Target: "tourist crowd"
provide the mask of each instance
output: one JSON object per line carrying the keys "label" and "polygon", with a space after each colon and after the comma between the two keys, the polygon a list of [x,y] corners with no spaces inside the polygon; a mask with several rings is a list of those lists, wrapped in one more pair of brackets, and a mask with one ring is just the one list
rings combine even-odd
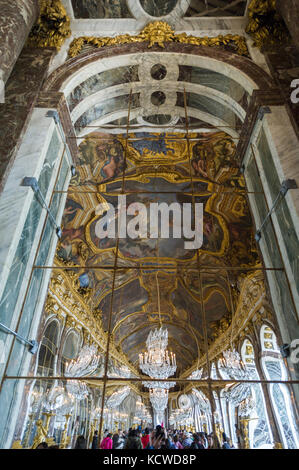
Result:
{"label": "tourist crowd", "polygon": [[[106,429],[99,446],[97,431],[95,434],[91,446],[94,449],[144,449],[206,449],[229,449],[234,448],[226,434],[222,433],[222,441],[220,442],[217,436],[203,432],[192,433],[180,430],[167,430],[158,425],[153,431],[148,428],[142,430],[141,428],[135,429],[130,429],[126,432],[119,429],[117,433],[112,434]],[[86,448],[85,440],[82,436],[78,436],[84,439],[82,443],[85,447],[78,447],[78,439],[76,444],[77,448]]]}
{"label": "tourist crowd", "polygon": [[[154,430],[147,428],[143,430],[139,427],[138,429],[131,429],[127,432],[119,429],[117,433],[112,434],[106,429],[102,439],[99,443],[98,432],[96,431],[89,447],[86,440],[83,435],[79,435],[76,441],[75,449],[105,449],[110,450],[115,449],[134,449],[138,450],[147,449],[171,449],[175,450],[188,449],[194,450],[201,449],[230,449],[234,448],[226,434],[222,432],[222,438],[221,442],[213,433],[208,434],[204,432],[191,433],[184,430],[167,430],[158,425]],[[59,445],[48,446],[47,442],[42,442],[35,449],[59,449]]]}

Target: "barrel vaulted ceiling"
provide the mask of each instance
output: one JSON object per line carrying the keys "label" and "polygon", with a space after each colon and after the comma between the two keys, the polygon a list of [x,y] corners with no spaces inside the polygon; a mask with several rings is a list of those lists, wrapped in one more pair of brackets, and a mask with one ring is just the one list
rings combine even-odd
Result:
{"label": "barrel vaulted ceiling", "polygon": [[[57,262],[72,268],[77,266],[76,274],[84,286],[92,290],[92,304],[105,331],[110,328],[115,346],[137,367],[139,353],[144,351],[148,332],[162,322],[169,330],[169,349],[176,353],[178,366],[177,376],[181,374],[205,353],[205,334],[210,345],[229,324],[240,299],[240,279],[246,275],[246,268],[260,264],[254,239],[252,221],[245,193],[245,184],[236,159],[236,146],[252,93],[257,86],[249,77],[227,63],[197,55],[150,51],[118,55],[86,63],[63,83],[61,89],[65,94],[79,144],[79,164],[70,186],[62,223],[63,235],[57,250]],[[100,216],[94,209],[100,204],[112,203],[117,213],[118,196],[121,192],[127,196],[127,206],[132,202],[142,202],[148,208],[152,202],[180,203],[203,202],[204,209],[203,246],[197,250],[186,250],[182,239],[98,239],[95,228]],[[130,2],[71,1],[75,18],[126,18],[130,13]],[[218,14],[228,2],[219,1],[197,2],[153,1],[135,2],[153,17],[161,2],[165,15],[184,3],[184,15]],[[232,2],[226,14],[237,17],[244,14],[246,2]],[[244,268],[244,272],[226,269],[230,267]],[[126,144],[127,123],[130,127]],[[188,140],[186,134],[186,123],[189,128]]]}

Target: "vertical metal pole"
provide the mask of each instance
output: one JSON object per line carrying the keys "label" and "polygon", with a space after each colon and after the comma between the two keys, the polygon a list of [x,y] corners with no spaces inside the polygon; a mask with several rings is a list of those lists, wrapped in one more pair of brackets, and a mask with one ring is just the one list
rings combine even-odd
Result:
{"label": "vertical metal pole", "polygon": [[[109,316],[108,321],[108,325],[107,340],[105,362],[103,382],[103,387],[101,409],[101,413],[99,431],[99,446],[102,438],[103,419],[105,396],[107,386],[107,382],[108,376],[107,376],[109,360],[109,351],[111,335],[112,316],[114,295],[115,283],[116,276],[118,255],[119,245],[119,234],[118,232],[116,243],[115,258],[113,270],[113,276],[111,296]],[[124,194],[125,184],[125,177],[126,165],[128,146],[128,139],[130,123],[131,102],[132,98],[132,90],[130,91],[129,100],[128,115],[127,122],[126,139],[124,164],[122,180],[122,189],[121,193]]]}

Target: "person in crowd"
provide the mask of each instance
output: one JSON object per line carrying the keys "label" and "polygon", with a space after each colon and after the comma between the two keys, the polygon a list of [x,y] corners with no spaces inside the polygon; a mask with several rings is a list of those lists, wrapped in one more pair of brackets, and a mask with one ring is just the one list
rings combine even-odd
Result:
{"label": "person in crowd", "polygon": [[164,445],[167,435],[163,428],[160,427],[162,426],[158,426],[157,425],[156,430],[153,430],[149,438],[149,443],[147,447],[147,449],[161,449],[161,446]]}
{"label": "person in crowd", "polygon": [[108,433],[106,437],[104,437],[101,443],[100,448],[103,449],[112,449],[113,443],[112,438],[112,434],[110,433]]}
{"label": "person in crowd", "polygon": [[208,443],[207,438],[204,432],[199,432],[198,434],[200,438],[201,442],[204,447],[204,449],[207,449],[208,447]]}
{"label": "person in crowd", "polygon": [[212,449],[214,448],[214,444],[213,435],[211,434],[209,434],[207,438],[208,444],[208,449]]}
{"label": "person in crowd", "polygon": [[190,447],[190,449],[205,449],[204,445],[203,444],[202,436],[200,434],[202,433],[194,433],[193,436],[193,441]]}
{"label": "person in crowd", "polygon": [[179,439],[179,436],[176,434],[173,439],[174,443],[176,449],[182,449],[184,448],[182,444]]}
{"label": "person in crowd", "polygon": [[112,440],[113,442],[112,448],[115,449],[122,449],[124,444],[118,433],[115,433],[113,436]]}
{"label": "person in crowd", "polygon": [[183,443],[182,441],[183,446],[185,449],[190,448],[193,441],[191,437],[192,436],[191,433],[187,432],[185,432],[183,436]]}
{"label": "person in crowd", "polygon": [[139,434],[137,430],[135,430],[131,429],[128,435],[128,437],[124,446],[124,449],[141,449],[143,448]]}
{"label": "person in crowd", "polygon": [[222,448],[223,449],[231,449],[231,447],[229,443],[229,440],[224,431],[222,434],[223,441]]}
{"label": "person in crowd", "polygon": [[173,435],[169,432],[168,431],[168,435],[169,447],[171,449],[176,449],[172,436]]}
{"label": "person in crowd", "polygon": [[169,435],[167,438],[162,438],[161,440],[161,444],[160,449],[176,449],[174,444],[171,439]]}
{"label": "person in crowd", "polygon": [[125,445],[126,437],[124,433],[121,429],[118,430],[119,440],[119,447],[117,448],[122,449],[123,449],[124,445]]}
{"label": "person in crowd", "polygon": [[39,449],[37,450],[43,449],[47,449],[49,448],[47,443],[46,442],[42,442],[34,449]]}
{"label": "person in crowd", "polygon": [[75,448],[76,449],[86,449],[87,447],[87,445],[85,437],[83,435],[79,435],[76,441]]}
{"label": "person in crowd", "polygon": [[141,440],[143,447],[143,449],[145,449],[149,443],[150,432],[148,428],[146,428],[142,437]]}
{"label": "person in crowd", "polygon": [[98,433],[97,429],[94,433],[93,439],[92,440],[92,444],[91,448],[93,449],[97,449],[98,447]]}

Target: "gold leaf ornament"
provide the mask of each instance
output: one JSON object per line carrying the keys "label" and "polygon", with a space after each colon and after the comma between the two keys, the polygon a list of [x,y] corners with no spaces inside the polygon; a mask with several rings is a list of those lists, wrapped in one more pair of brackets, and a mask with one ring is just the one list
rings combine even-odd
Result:
{"label": "gold leaf ornament", "polygon": [[172,42],[202,46],[207,46],[211,47],[218,46],[223,46],[233,44],[236,50],[237,54],[247,56],[248,58],[249,54],[245,37],[242,36],[229,34],[225,36],[221,35],[214,37],[203,37],[189,36],[185,33],[176,34],[168,23],[160,21],[154,21],[156,22],[149,23],[139,34],[134,36],[127,34],[111,37],[87,37],[87,36],[76,38],[72,42],[69,49],[69,57],[75,57],[81,52],[85,45],[91,45],[97,48],[108,46],[140,42],[148,42],[148,48],[152,47],[156,44],[162,48],[165,48],[165,44]]}
{"label": "gold leaf ornament", "polygon": [[33,27],[29,35],[28,41],[28,45],[32,47],[55,47],[58,51],[63,44],[66,38],[71,37],[70,20],[62,3],[61,0],[40,0],[40,15],[36,23]]}
{"label": "gold leaf ornament", "polygon": [[276,6],[276,0],[252,0],[248,7],[249,17],[249,21],[245,31],[254,38],[254,45],[260,49],[264,46],[279,43],[289,42],[289,36],[288,31],[281,16],[278,14]]}

